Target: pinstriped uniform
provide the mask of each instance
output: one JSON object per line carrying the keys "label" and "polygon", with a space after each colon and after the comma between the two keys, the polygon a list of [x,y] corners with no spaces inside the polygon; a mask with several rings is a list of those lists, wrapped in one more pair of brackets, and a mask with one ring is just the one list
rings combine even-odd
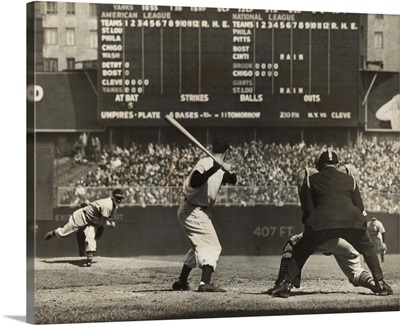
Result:
{"label": "pinstriped uniform", "polygon": [[215,271],[220,254],[222,249],[212,222],[212,216],[209,207],[213,206],[217,198],[218,193],[222,183],[224,172],[221,168],[216,172],[203,184],[197,188],[192,188],[190,182],[192,174],[196,171],[203,173],[208,170],[213,166],[213,160],[209,157],[199,160],[183,184],[183,192],[185,196],[185,200],[180,206],[177,214],[178,220],[191,245],[191,248],[184,258],[184,264],[192,268],[198,267],[200,268],[204,265],[210,265]]}

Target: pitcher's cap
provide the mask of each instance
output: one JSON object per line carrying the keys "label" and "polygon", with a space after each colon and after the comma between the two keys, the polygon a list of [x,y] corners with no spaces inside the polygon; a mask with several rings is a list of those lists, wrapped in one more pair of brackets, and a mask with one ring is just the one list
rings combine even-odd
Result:
{"label": "pitcher's cap", "polygon": [[112,195],[119,198],[125,198],[123,191],[121,189],[117,188],[118,189],[114,189],[112,192]]}

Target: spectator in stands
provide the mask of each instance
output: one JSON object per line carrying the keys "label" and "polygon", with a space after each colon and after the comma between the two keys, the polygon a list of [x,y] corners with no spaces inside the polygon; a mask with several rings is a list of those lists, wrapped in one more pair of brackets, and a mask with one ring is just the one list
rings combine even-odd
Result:
{"label": "spectator in stands", "polygon": [[94,160],[97,164],[100,160],[101,154],[101,143],[99,137],[98,138],[97,136],[93,138],[93,152]]}
{"label": "spectator in stands", "polygon": [[85,131],[79,137],[79,143],[81,147],[81,153],[84,159],[85,157],[86,159],[86,151],[88,143],[88,136]]}
{"label": "spectator in stands", "polygon": [[[102,150],[97,167],[92,172],[95,177],[85,181],[87,187],[109,187],[118,184],[129,187],[135,187],[167,186],[168,188],[179,187],[194,162],[194,158],[202,154],[194,145],[181,146],[174,144],[153,144],[143,145],[133,142],[129,147],[123,148],[116,146]],[[320,145],[303,143],[293,144],[266,143],[262,141],[250,141],[231,147],[232,157],[236,157],[232,167],[237,171],[239,187],[247,186],[260,187],[270,186],[264,190],[270,204],[278,204],[287,203],[298,204],[296,191],[282,194],[286,187],[295,185],[296,175],[302,164],[313,164],[312,159],[320,149]],[[400,193],[400,178],[397,177],[400,166],[398,141],[390,141],[380,142],[364,139],[355,147],[332,147],[343,159],[344,164],[351,160],[361,173],[359,184],[367,210],[372,211],[376,210],[385,211],[389,210],[395,213],[399,211],[399,200],[392,202],[395,198],[394,193]],[[242,188],[239,197],[248,204],[261,204],[265,202],[260,193],[248,191]],[[237,201],[233,201],[236,194],[229,193],[229,199],[232,204],[241,204]],[[67,197],[63,195],[62,202],[66,201]],[[69,202],[74,202],[75,198],[71,197]],[[159,187],[158,193],[164,191]],[[382,194],[376,196],[377,191]]]}
{"label": "spectator in stands", "polygon": [[84,203],[88,203],[87,198],[86,187],[85,189],[84,183],[83,181],[79,181],[74,191],[74,200],[71,202],[70,203],[71,206],[78,206],[81,202]]}

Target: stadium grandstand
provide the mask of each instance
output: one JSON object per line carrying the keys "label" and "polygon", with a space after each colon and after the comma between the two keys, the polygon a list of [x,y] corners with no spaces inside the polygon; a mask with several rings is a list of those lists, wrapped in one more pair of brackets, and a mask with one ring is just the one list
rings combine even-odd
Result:
{"label": "stadium grandstand", "polygon": [[[183,144],[169,143],[165,144],[132,142],[130,146],[112,145],[103,149],[97,160],[94,146],[89,145],[84,159],[78,158],[83,156],[79,146],[73,151],[73,156],[57,158],[55,168],[56,206],[76,206],[83,201],[90,201],[108,194],[112,187],[121,187],[126,190],[127,198],[124,205],[133,206],[170,206],[179,204],[181,200],[181,185],[196,160],[204,154],[196,147],[191,144]],[[307,144],[301,141],[293,144],[269,142],[253,140],[239,144],[232,144],[229,154],[229,160],[238,176],[238,184],[234,186],[224,186],[216,204],[232,206],[279,205],[299,205],[296,183],[297,173],[301,168],[313,166],[313,161],[319,151],[327,145],[319,144]],[[341,163],[352,164],[358,169],[360,174],[359,186],[367,211],[399,213],[400,191],[400,181],[397,174],[400,169],[399,154],[399,142],[392,140],[378,142],[364,139],[356,146],[329,147],[338,153]]]}

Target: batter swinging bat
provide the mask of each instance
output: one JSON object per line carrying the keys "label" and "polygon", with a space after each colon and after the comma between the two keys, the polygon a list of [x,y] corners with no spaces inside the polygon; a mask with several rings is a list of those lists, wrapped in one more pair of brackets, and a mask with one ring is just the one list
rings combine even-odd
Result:
{"label": "batter swinging bat", "polygon": [[219,163],[217,159],[213,156],[213,154],[208,151],[196,138],[192,135],[177,121],[170,115],[166,114],[164,118],[165,120],[175,127],[182,133],[199,148],[206,154],[210,157],[215,161]]}

